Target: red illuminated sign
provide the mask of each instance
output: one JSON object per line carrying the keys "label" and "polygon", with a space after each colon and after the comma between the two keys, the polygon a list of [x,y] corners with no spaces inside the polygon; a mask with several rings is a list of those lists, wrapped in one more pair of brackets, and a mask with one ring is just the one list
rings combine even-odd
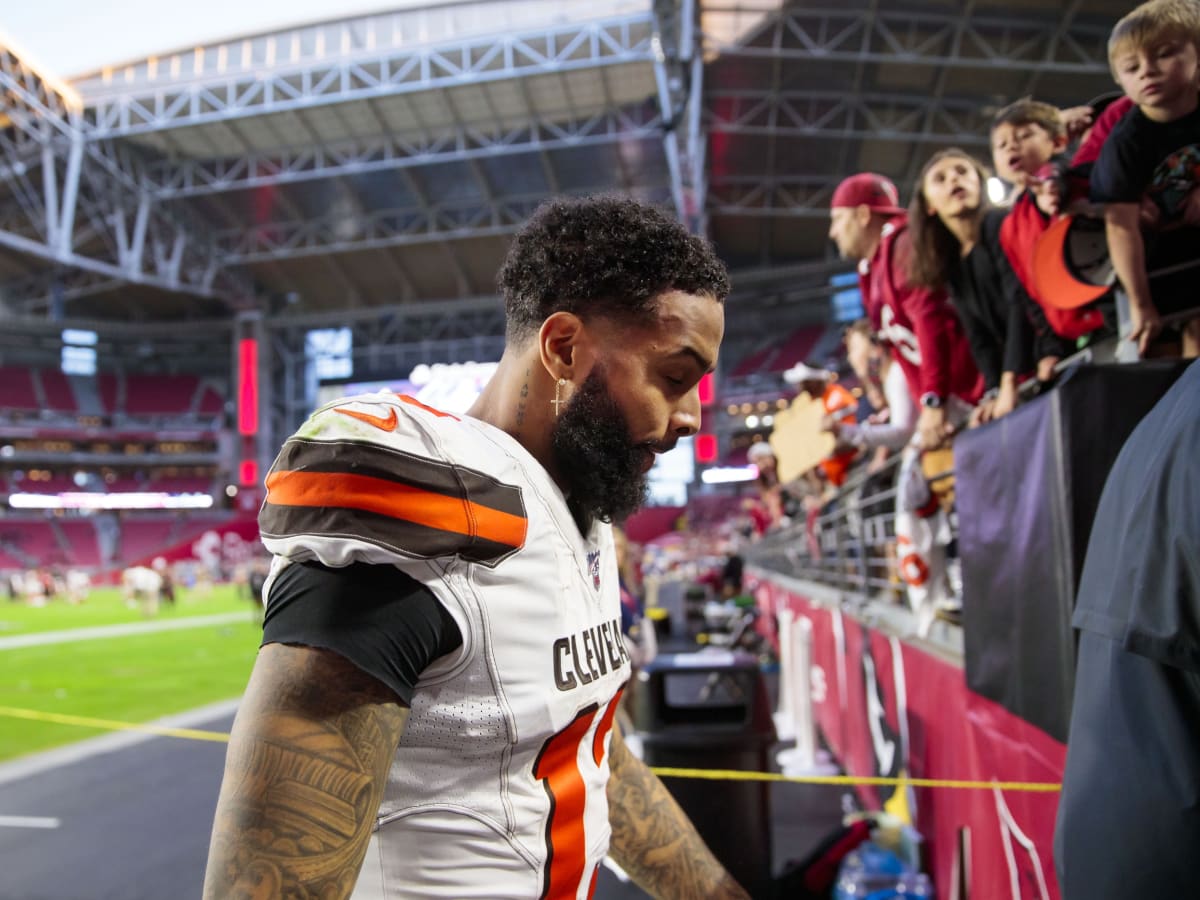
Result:
{"label": "red illuminated sign", "polygon": [[259,420],[258,407],[258,351],[256,338],[246,338],[239,341],[238,382],[238,430],[241,435],[252,435],[257,433]]}
{"label": "red illuminated sign", "polygon": [[718,444],[717,437],[712,434],[698,434],[695,440],[695,455],[697,463],[706,464],[714,462],[717,458],[718,452]]}
{"label": "red illuminated sign", "polygon": [[258,481],[258,466],[257,461],[250,459],[245,459],[241,461],[239,468],[239,483],[243,486],[249,486],[256,485]]}

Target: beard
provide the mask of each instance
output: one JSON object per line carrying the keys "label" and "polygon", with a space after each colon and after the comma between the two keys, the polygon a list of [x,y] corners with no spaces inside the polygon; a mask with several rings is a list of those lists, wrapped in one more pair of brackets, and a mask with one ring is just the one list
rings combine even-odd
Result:
{"label": "beard", "polygon": [[649,477],[642,470],[647,452],[657,446],[649,442],[635,443],[631,438],[624,416],[609,390],[607,381],[597,368],[590,374],[555,421],[551,438],[555,465],[563,480],[569,508],[584,531],[594,518],[606,522],[621,521],[643,504]]}

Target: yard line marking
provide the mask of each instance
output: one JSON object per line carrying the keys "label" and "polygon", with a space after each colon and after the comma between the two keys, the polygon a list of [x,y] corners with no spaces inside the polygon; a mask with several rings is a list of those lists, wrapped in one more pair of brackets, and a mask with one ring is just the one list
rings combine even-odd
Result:
{"label": "yard line marking", "polygon": [[[996,780],[980,780],[924,778],[901,775],[897,777],[881,776],[839,775],[790,776],[779,773],[716,769],[702,769],[652,766],[650,770],[661,777],[718,780],[784,782],[844,786],[867,785],[886,785],[949,789],[977,789],[1048,793],[1061,791],[1061,784],[1046,782],[1003,782]],[[229,743],[228,733],[176,727],[159,724],[140,724],[0,706],[0,716],[57,722],[66,724],[213,742]]]}
{"label": "yard line marking", "polygon": [[[157,736],[143,732],[113,731],[102,735],[6,762],[0,763],[0,785],[30,778],[63,766],[74,765],[99,755],[117,752],[153,739]],[[240,702],[239,697],[159,719],[150,724],[175,728],[187,728],[231,716]]]}
{"label": "yard line marking", "polygon": [[229,735],[225,733],[175,727],[146,723],[133,723],[83,716],[45,712],[5,706],[0,706],[0,716],[95,728],[111,731],[131,731],[154,735],[229,743]]}
{"label": "yard line marking", "polygon": [[46,817],[12,816],[0,815],[0,827],[28,828],[41,829],[57,829],[61,823],[58,818]]}
{"label": "yard line marking", "polygon": [[0,637],[0,651],[11,649],[142,634],[219,625],[247,621],[258,618],[254,611],[246,611],[170,620],[89,627]]}

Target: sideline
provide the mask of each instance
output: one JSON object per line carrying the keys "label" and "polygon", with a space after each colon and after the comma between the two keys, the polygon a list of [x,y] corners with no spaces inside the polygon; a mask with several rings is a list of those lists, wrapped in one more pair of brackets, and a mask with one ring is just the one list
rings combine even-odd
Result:
{"label": "sideline", "polygon": [[[1061,784],[1048,782],[1004,782],[996,780],[975,780],[914,777],[903,775],[897,777],[840,775],[785,775],[780,773],[650,766],[651,770],[661,777],[710,780],[780,782],[846,786],[863,785],[892,785],[898,787],[980,790],[995,790],[1040,793],[1055,793],[1061,791]],[[108,720],[48,713],[0,706],[0,716],[57,722],[88,727],[120,730],[117,734],[63,748],[66,752],[76,751],[82,754],[72,759],[63,759],[52,764],[59,765],[156,736],[226,743],[230,739],[227,733],[197,730],[181,726],[186,718],[191,724],[216,718],[216,714],[207,714],[213,707],[149,724],[124,723]],[[93,745],[101,741],[124,738],[124,743],[101,750],[83,750],[84,745]],[[0,783],[25,775],[14,775],[0,765]],[[232,711],[239,701],[229,701],[227,713]],[[51,756],[59,751],[50,751],[42,756]]]}
{"label": "sideline", "polygon": [[64,766],[76,764],[95,756],[120,750],[154,739],[164,730],[190,729],[195,726],[232,716],[242,699],[238,697],[159,719],[145,725],[137,726],[138,730],[122,730],[0,763],[0,785]]}
{"label": "sideline", "polygon": [[205,616],[199,616],[160,621],[131,623],[42,632],[23,635],[0,637],[0,651],[28,647],[151,633],[181,629],[204,627],[252,620],[256,618],[254,610]]}

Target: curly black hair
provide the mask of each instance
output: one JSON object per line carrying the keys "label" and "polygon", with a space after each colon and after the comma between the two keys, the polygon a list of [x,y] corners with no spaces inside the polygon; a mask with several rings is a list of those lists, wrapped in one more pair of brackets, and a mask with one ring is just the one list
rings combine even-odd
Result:
{"label": "curly black hair", "polygon": [[506,306],[506,339],[517,344],[533,336],[547,317],[556,311],[570,312],[585,320],[592,316],[604,316],[631,321],[646,321],[653,315],[658,297],[671,290],[709,296],[722,303],[731,289],[726,268],[706,241],[687,232],[677,221],[655,208],[626,197],[605,195],[577,199],[555,198],[540,205],[514,239],[497,279]]}

